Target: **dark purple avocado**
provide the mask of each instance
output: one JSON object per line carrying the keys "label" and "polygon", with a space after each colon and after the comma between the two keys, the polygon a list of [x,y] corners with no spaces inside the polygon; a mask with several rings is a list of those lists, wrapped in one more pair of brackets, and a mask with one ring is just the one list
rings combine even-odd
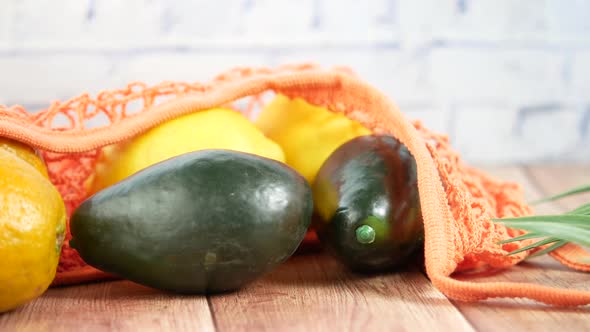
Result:
{"label": "dark purple avocado", "polygon": [[418,190],[416,161],[405,146],[392,136],[369,135],[358,137],[347,142],[334,151],[321,167],[313,185],[313,191],[316,210],[320,217],[314,226],[322,243],[342,262],[353,270],[365,272],[381,271],[392,269],[406,262],[423,244],[423,224]]}

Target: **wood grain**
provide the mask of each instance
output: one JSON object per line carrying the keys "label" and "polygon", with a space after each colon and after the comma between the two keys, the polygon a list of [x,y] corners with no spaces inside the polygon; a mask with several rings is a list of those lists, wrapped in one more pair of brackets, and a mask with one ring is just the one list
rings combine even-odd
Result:
{"label": "wood grain", "polygon": [[326,255],[308,255],[295,257],[265,278],[251,287],[240,292],[212,297],[211,302],[217,327],[221,331],[417,331],[472,331],[473,329],[451,303],[427,281],[420,272],[407,272],[377,276],[354,275],[348,272],[333,259]]}
{"label": "wood grain", "polygon": [[[554,308],[523,299],[495,299],[477,303],[471,303],[453,302],[477,330],[486,331],[518,331],[522,330],[539,331],[559,330],[570,331],[587,331],[590,327],[590,308]],[[499,281],[524,282],[530,282],[553,286],[590,290],[590,278],[588,274],[571,270],[563,266],[548,256],[544,256],[520,264],[507,271],[501,271],[484,275],[459,277],[462,279],[480,282]],[[534,178],[522,168],[513,167],[486,169],[489,173],[499,178],[518,182],[524,187],[526,199],[533,200],[543,197],[547,194],[539,191],[540,184],[536,182],[538,177],[559,178],[559,174],[552,172],[547,172],[542,175],[535,173]],[[537,207],[535,212],[544,214],[559,213],[564,210],[561,206],[555,203],[548,203]],[[547,180],[539,179],[539,182]]]}
{"label": "wood grain", "polygon": [[50,289],[43,296],[28,304],[12,312],[0,314],[0,331],[121,331],[213,331],[214,327],[206,298],[202,296],[182,296],[165,293],[126,281],[116,281],[78,286]]}
{"label": "wood grain", "polygon": [[[553,165],[549,166],[544,166],[526,167],[525,171],[534,181],[540,192],[545,196],[557,194],[570,189],[584,185],[590,185],[590,165],[576,165],[574,166]],[[569,197],[556,201],[556,205],[560,206],[568,210],[572,210],[582,204],[590,202],[590,193],[586,193]]]}

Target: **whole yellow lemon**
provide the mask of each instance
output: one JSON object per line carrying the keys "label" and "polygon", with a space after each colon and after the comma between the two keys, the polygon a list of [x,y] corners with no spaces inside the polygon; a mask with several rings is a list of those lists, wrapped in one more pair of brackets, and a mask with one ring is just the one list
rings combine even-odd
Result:
{"label": "whole yellow lemon", "polygon": [[94,177],[91,181],[91,193],[101,190],[147,167],[159,162],[181,154],[204,149],[229,149],[258,155],[279,161],[284,163],[284,155],[280,146],[266,137],[243,115],[230,109],[217,108],[196,112],[173,119],[162,124],[131,140],[104,148],[102,156],[96,166]]}
{"label": "whole yellow lemon", "polygon": [[359,123],[349,119],[344,115],[334,113],[324,108],[311,105],[301,98],[291,99],[283,95],[277,95],[272,102],[265,107],[255,121],[256,126],[262,130],[268,137],[279,144],[285,153],[286,163],[298,171],[312,184],[320,167],[336,148],[353,138],[372,133]]}
{"label": "whole yellow lemon", "polygon": [[64,203],[60,195],[48,178],[44,163],[33,149],[23,144],[0,137],[0,307],[0,313],[12,309],[42,294],[48,287],[55,276],[66,228],[66,215]]}

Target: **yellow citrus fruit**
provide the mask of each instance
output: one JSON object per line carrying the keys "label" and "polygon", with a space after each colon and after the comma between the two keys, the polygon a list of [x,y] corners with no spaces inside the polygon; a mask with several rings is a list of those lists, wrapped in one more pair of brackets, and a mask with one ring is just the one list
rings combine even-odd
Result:
{"label": "yellow citrus fruit", "polygon": [[31,165],[40,172],[47,178],[47,170],[43,161],[40,155],[34,149],[27,145],[16,141],[1,137],[0,138],[0,150],[4,150],[10,152],[14,154]]}
{"label": "yellow citrus fruit", "polygon": [[357,122],[349,119],[344,115],[334,113],[324,108],[311,105],[299,98],[291,99],[282,95],[277,95],[272,102],[267,105],[255,121],[256,126],[262,130],[266,136],[279,144],[285,153],[286,163],[298,171],[312,184],[320,167],[333,151],[349,140],[359,136],[370,135],[370,131]]}
{"label": "yellow citrus fruit", "polygon": [[43,162],[33,149],[20,143],[0,138],[0,313],[12,309],[42,294],[54,279],[58,263],[66,225],[66,215],[64,203],[59,193],[47,177],[47,172]]}
{"label": "yellow citrus fruit", "polygon": [[284,163],[284,154],[279,145],[270,140],[243,115],[230,109],[215,108],[192,113],[166,122],[127,142],[106,147],[96,167],[94,178],[90,180],[91,193],[101,190],[149,166],[172,157],[193,151],[205,149],[229,149],[258,155],[279,161]]}

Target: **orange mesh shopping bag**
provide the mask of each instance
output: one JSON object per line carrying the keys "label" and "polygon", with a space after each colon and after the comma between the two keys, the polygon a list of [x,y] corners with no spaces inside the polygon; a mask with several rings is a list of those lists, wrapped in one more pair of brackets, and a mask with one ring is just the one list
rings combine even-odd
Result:
{"label": "orange mesh shopping bag", "polygon": [[[527,252],[507,257],[508,252],[529,244],[531,240],[501,245],[497,242],[523,233],[491,222],[490,218],[528,215],[533,212],[523,201],[521,188],[516,184],[499,181],[463,163],[457,153],[451,149],[447,137],[430,131],[418,123],[410,123],[392,101],[345,69],[324,70],[311,64],[267,69],[238,68],[221,75],[208,84],[194,83],[167,82],[151,87],[141,83],[133,83],[123,89],[102,91],[94,100],[87,93],[62,103],[56,101],[47,109],[37,113],[28,113],[21,106],[0,107],[0,135],[18,140],[39,149],[45,158],[51,179],[62,195],[69,214],[87,197],[84,182],[91,174],[102,147],[131,138],[165,121],[188,113],[223,105],[230,105],[239,99],[250,98],[249,109],[262,102],[261,95],[269,90],[292,98],[299,97],[312,104],[323,106],[334,112],[339,112],[359,122],[377,134],[391,134],[406,145],[417,161],[418,183],[425,229],[425,261],[427,274],[434,285],[450,298],[467,301],[481,300],[496,297],[523,297],[555,305],[580,305],[590,303],[590,292],[578,290],[553,288],[534,284],[506,282],[477,283],[453,279],[452,272],[479,267],[508,268],[526,258]],[[66,284],[107,278],[107,275],[86,265],[65,241],[55,284]],[[552,256],[567,266],[584,271],[590,271],[590,254],[572,243],[553,252]],[[101,127],[87,128],[86,123],[94,118],[106,116],[111,123]],[[128,108],[139,101],[141,110],[130,115]],[[55,124],[58,116],[67,120],[68,124],[60,127]]]}

